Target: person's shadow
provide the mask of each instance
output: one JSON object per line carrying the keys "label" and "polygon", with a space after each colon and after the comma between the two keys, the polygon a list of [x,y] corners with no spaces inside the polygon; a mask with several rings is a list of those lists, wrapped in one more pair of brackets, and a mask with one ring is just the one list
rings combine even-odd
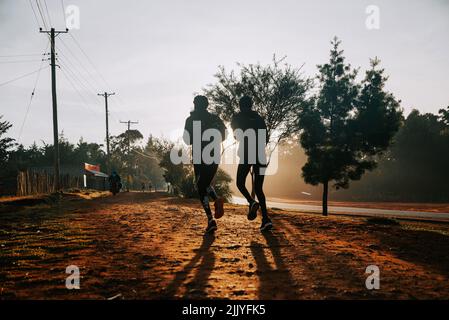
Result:
{"label": "person's shadow", "polygon": [[257,272],[259,279],[259,299],[265,300],[268,299],[286,299],[285,293],[287,292],[290,297],[295,289],[291,287],[294,283],[287,266],[284,263],[280,249],[281,245],[277,236],[270,232],[262,232],[273,258],[275,266],[274,269],[268,261],[264,251],[266,247],[261,244],[254,241],[251,242],[251,250],[257,266]]}
{"label": "person's shadow", "polygon": [[[205,298],[207,295],[205,291],[207,287],[209,278],[215,264],[215,253],[209,250],[215,239],[215,235],[213,234],[206,234],[203,236],[203,240],[200,246],[196,251],[195,256],[184,266],[182,270],[177,272],[173,280],[169,283],[165,289],[164,297],[169,298],[174,298],[179,290],[181,286],[185,285],[185,293],[183,294],[183,298]],[[196,269],[196,272],[192,280],[187,283],[184,283],[192,270],[198,263],[200,262]]]}

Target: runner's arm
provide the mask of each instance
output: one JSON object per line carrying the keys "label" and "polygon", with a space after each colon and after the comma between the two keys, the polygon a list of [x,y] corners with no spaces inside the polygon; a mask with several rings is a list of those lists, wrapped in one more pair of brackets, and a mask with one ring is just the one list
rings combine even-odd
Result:
{"label": "runner's arm", "polygon": [[193,122],[191,118],[192,117],[190,117],[186,119],[183,136],[183,140],[187,145],[191,145],[192,143],[192,142]]}

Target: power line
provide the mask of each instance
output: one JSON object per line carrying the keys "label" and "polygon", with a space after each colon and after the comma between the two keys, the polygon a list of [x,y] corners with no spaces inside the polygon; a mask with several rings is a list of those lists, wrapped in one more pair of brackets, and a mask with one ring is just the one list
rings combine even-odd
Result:
{"label": "power line", "polygon": [[[27,108],[25,115],[20,128],[18,139],[19,143],[20,143],[21,138],[24,126],[28,116],[30,109],[35,93],[36,88],[40,77],[40,69],[39,72],[38,72],[31,95]],[[44,55],[45,54],[48,48],[49,42],[48,42],[44,51]],[[43,65],[45,60],[43,59],[42,58],[40,67],[42,68]]]}
{"label": "power line", "polygon": [[68,67],[65,63],[60,63],[64,61],[59,58],[58,61],[59,61],[61,66],[62,66],[71,74],[73,78],[80,86],[81,87],[88,92],[92,93],[94,96],[94,94],[89,88],[88,89],[76,74],[75,74],[73,70]]}
{"label": "power line", "polygon": [[135,149],[132,150],[132,151],[144,157],[152,159],[157,161],[161,161],[160,160],[158,157],[144,153],[141,152]]}
{"label": "power line", "polygon": [[[76,39],[73,34],[69,34],[72,39],[75,43],[79,49],[83,54],[86,58],[89,63],[99,76],[102,80],[108,89],[111,90],[111,87],[99,70],[95,65],[92,60],[87,54],[80,44]],[[116,102],[118,102],[119,106],[124,110],[129,109],[124,107],[125,106],[122,106],[127,104],[118,96]]]}
{"label": "power line", "polygon": [[[97,78],[92,74],[84,63],[77,56],[63,40],[61,38],[61,42],[70,54],[76,61],[77,63],[88,77],[99,87],[102,87],[102,84],[100,84]],[[96,88],[83,74],[80,69],[75,66],[75,64],[70,61],[69,57],[64,54],[60,49],[60,52],[64,58],[78,73],[83,79],[93,90],[93,94],[95,95]],[[114,114],[115,110],[109,109],[110,113],[113,118],[118,122],[117,118]],[[103,79],[104,79],[97,69],[92,65],[93,68],[89,68],[96,70],[97,74]],[[109,87],[109,86],[106,82],[105,84]],[[92,64],[92,62],[88,63]]]}
{"label": "power line", "polygon": [[65,55],[63,51],[58,48],[59,50],[59,52],[63,58],[63,60],[60,58],[59,58],[61,61],[66,61],[72,68],[73,66],[73,70],[77,71],[77,72],[82,79],[92,88],[92,92],[95,96],[95,91],[96,93],[97,89],[83,74],[75,65],[69,58],[69,57]]}
{"label": "power line", "polygon": [[90,58],[85,51],[84,51],[79,43],[71,33],[70,35],[71,37],[80,50],[84,55],[87,59],[87,60],[98,74],[103,81],[106,85],[106,87],[110,88],[110,86],[102,75],[96,67]]}
{"label": "power line", "polygon": [[66,22],[65,9],[64,3],[63,0],[60,1],[62,9],[63,17],[64,26],[67,26]]}
{"label": "power line", "polygon": [[24,75],[18,77],[7,81],[2,83],[0,83],[0,86],[2,86],[18,80],[28,76],[36,73],[43,69],[47,68],[49,66],[44,66],[46,67],[42,67],[32,72],[24,74]]}
{"label": "power line", "polygon": [[32,2],[33,1],[29,0],[29,3],[31,7],[36,21],[38,28],[40,28],[41,27],[39,21],[38,17],[37,16],[36,12],[33,5],[32,6]]}
{"label": "power line", "polygon": [[92,108],[91,108],[86,100],[86,99],[76,87],[72,81],[64,70],[64,68],[61,68],[62,73],[76,93],[78,94],[81,99],[83,103],[82,105],[87,109],[94,115],[96,115]]}
{"label": "power line", "polygon": [[45,7],[49,21],[51,27],[52,26],[51,15],[50,17],[49,11],[48,9],[46,0],[44,0]]}
{"label": "power line", "polygon": [[33,60],[23,60],[7,61],[0,61],[0,64],[5,64],[24,63],[33,62],[42,61],[40,60],[35,59]]}
{"label": "power line", "polygon": [[0,58],[4,58],[19,57],[27,57],[36,56],[40,56],[43,54],[39,53],[34,53],[36,54],[23,54],[7,55],[0,55]]}
{"label": "power line", "polygon": [[[94,76],[92,74],[86,67],[82,62],[68,46],[64,41],[60,41],[71,55],[78,63],[85,72],[87,74],[96,82],[98,86],[98,83]],[[96,91],[96,89],[93,90]]]}
{"label": "power line", "polygon": [[81,93],[81,91],[77,89],[75,83],[77,83],[80,89],[87,90],[85,91],[89,92],[89,90],[69,67],[61,62],[59,59],[60,63],[61,69],[65,77],[69,82],[72,87],[80,97],[83,101],[86,107],[87,108],[95,115],[96,115],[94,111],[90,106],[89,98],[90,97],[91,97],[93,102],[93,94],[92,96],[88,95],[86,99],[85,95]]}
{"label": "power line", "polygon": [[41,8],[39,1],[40,0],[36,0],[36,4],[38,9],[38,11],[42,19],[44,27],[46,28],[44,29],[48,29],[46,22],[46,19],[45,19],[43,14]]}

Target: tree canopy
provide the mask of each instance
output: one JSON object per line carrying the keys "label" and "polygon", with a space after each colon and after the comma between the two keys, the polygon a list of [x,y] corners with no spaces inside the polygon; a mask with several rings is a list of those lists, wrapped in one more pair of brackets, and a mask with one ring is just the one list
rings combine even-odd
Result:
{"label": "tree canopy", "polygon": [[327,215],[328,184],[333,181],[335,188],[348,188],[350,180],[359,180],[364,173],[375,168],[377,161],[376,156],[386,150],[399,127],[402,113],[399,108],[399,103],[392,94],[385,91],[384,86],[387,79],[384,75],[384,70],[378,68],[379,60],[375,59],[371,60],[371,68],[366,72],[364,80],[359,84],[356,80],[358,70],[352,68],[350,64],[346,64],[343,51],[339,49],[340,41],[334,37],[330,54],[330,62],[318,66],[318,91],[311,99],[311,104],[306,104],[299,110],[298,121],[298,126],[301,131],[300,140],[308,159],[302,169],[302,174],[306,183],[314,185],[323,184],[323,214]]}
{"label": "tree canopy", "polygon": [[295,128],[293,124],[297,108],[303,105],[307,100],[306,96],[311,84],[310,80],[302,75],[299,69],[285,63],[283,59],[277,59],[274,55],[272,63],[268,65],[254,64],[238,64],[239,70],[227,72],[224,67],[219,67],[219,71],[215,74],[216,82],[204,89],[205,95],[210,99],[212,110],[228,123],[234,114],[239,112],[239,100],[244,94],[252,97],[254,104],[253,109],[259,113],[266,121],[268,138],[277,142],[290,136]]}

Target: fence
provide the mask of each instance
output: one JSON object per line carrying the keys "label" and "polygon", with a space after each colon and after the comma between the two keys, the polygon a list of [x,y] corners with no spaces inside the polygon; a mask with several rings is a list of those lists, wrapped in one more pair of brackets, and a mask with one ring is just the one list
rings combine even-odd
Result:
{"label": "fence", "polygon": [[[54,175],[46,172],[37,172],[23,171],[18,173],[17,180],[17,195],[20,196],[31,195],[36,194],[51,193],[55,191],[54,186]],[[60,175],[60,185],[62,189],[75,188],[81,188],[83,185],[83,180],[82,176],[71,176],[67,174],[63,175]]]}

